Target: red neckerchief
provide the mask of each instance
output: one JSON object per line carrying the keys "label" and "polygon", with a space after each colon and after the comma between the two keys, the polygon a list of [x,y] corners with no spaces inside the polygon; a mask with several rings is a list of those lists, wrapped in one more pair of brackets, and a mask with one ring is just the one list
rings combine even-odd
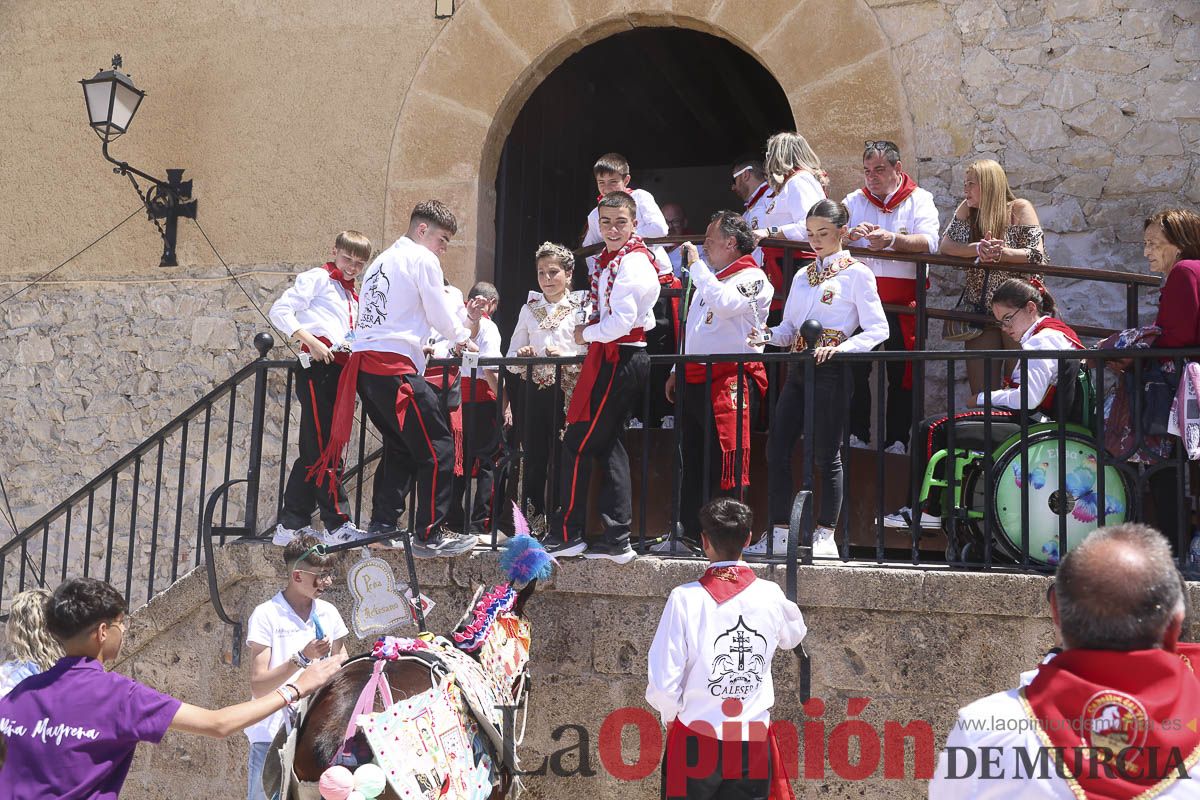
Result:
{"label": "red neckerchief", "polygon": [[862,191],[868,201],[886,214],[891,213],[918,188],[916,182],[906,173],[901,172],[902,179],[899,188],[892,194],[891,198],[886,201],[877,197],[865,186]]}
{"label": "red neckerchief", "polygon": [[[1152,796],[1177,780],[1181,770],[1191,771],[1200,759],[1200,733],[1187,724],[1172,724],[1172,720],[1188,722],[1200,716],[1200,683],[1176,653],[1157,649],[1125,652],[1069,649],[1040,667],[1032,683],[1020,690],[1020,699],[1044,746],[1062,749],[1063,771],[1076,795],[1124,800],[1138,796]],[[1096,756],[1107,750],[1109,769],[1101,765]],[[1118,752],[1124,757],[1121,767],[1113,769]]]}
{"label": "red neckerchief", "polygon": [[748,211],[758,202],[769,189],[769,183],[763,182],[745,204],[745,210]]}
{"label": "red neckerchief", "polygon": [[592,309],[591,322],[598,321],[600,313],[599,292],[600,276],[611,263],[613,268],[608,276],[605,299],[610,302],[612,289],[623,258],[630,253],[638,251],[643,252],[657,271],[657,267],[653,255],[646,246],[642,238],[635,233],[630,238],[618,251],[611,251],[606,248],[597,259],[596,266],[592,273],[589,298]]}
{"label": "red neckerchief", "polygon": [[1175,652],[1191,672],[1195,675],[1197,669],[1200,669],[1200,644],[1194,643],[1177,642],[1175,648]]}
{"label": "red neckerchief", "polygon": [[328,272],[330,279],[338,283],[352,296],[355,301],[358,301],[358,295],[355,289],[355,283],[354,279],[346,278],[340,269],[336,267],[333,262],[327,262],[322,267]]}
{"label": "red neckerchief", "polygon": [[718,281],[723,281],[746,269],[756,268],[760,267],[751,254],[742,256],[719,271],[714,274]]}
{"label": "red neckerchief", "polygon": [[[723,490],[733,489],[737,482],[736,461],[738,454],[738,438],[739,416],[742,435],[741,462],[741,486],[750,486],[750,406],[748,393],[751,388],[756,388],[760,397],[765,397],[769,384],[763,362],[746,362],[742,379],[742,393],[738,393],[738,363],[711,363],[712,377],[710,395],[712,414],[722,458],[720,486]],[[684,365],[685,383],[702,384],[707,381],[709,364],[689,363]]]}
{"label": "red neckerchief", "polygon": [[[625,187],[627,188],[621,189],[627,194],[632,195],[634,190],[631,188]],[[598,194],[596,202],[598,203],[603,200],[606,194]]]}
{"label": "red neckerchief", "polygon": [[714,566],[709,567],[699,580],[700,584],[719,605],[736,596],[748,587],[757,579],[752,569],[748,566],[741,564]]}
{"label": "red neckerchief", "polygon": [[1039,332],[1047,329],[1057,331],[1063,334],[1067,337],[1074,349],[1080,350],[1085,349],[1078,336],[1069,326],[1057,318],[1051,317],[1047,317],[1036,324],[1030,336],[1036,335]]}

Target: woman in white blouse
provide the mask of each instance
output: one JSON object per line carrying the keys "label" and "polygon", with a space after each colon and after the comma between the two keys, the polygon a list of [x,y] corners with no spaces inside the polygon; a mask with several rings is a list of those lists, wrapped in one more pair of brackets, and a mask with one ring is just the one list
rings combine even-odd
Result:
{"label": "woman in white blouse", "polygon": [[[578,365],[559,365],[544,363],[531,366],[509,365],[514,426],[525,452],[523,502],[528,504],[531,517],[547,513],[547,475],[552,449],[558,461],[559,430],[562,426],[569,395],[579,371]],[[585,315],[585,292],[570,292],[574,263],[574,254],[563,245],[547,242],[539,247],[535,256],[538,282],[542,292],[530,292],[527,301],[520,310],[507,353],[507,357],[574,357],[581,349],[574,339],[575,324]],[[560,422],[556,428],[551,421],[556,419]]]}
{"label": "woman in white blouse", "polygon": [[[769,238],[807,241],[808,236],[805,223],[809,210],[819,201],[825,199],[829,179],[814,151],[802,135],[790,131],[771,136],[767,142],[764,166],[770,188],[766,201],[765,212],[758,221],[760,227],[753,232],[757,239]],[[787,278],[784,273],[784,249],[779,247],[762,247],[762,265],[775,290],[770,323],[776,322],[783,306],[784,284]],[[806,264],[797,262],[795,269],[802,269]]]}
{"label": "woman in white blouse", "polygon": [[[768,343],[797,352],[807,348],[799,332],[806,320],[820,321],[823,331],[815,349],[813,442],[807,443],[813,453],[815,470],[822,485],[813,541],[814,556],[835,558],[840,556],[833,536],[842,501],[842,467],[839,450],[848,420],[850,396],[842,370],[827,362],[837,352],[868,352],[887,338],[889,329],[872,271],[844,250],[850,214],[842,203],[825,199],[815,204],[806,215],[806,236],[818,259],[793,277],[780,324],[771,328]],[[804,429],[804,369],[795,365],[782,389],[771,422],[767,450],[770,535],[746,551],[751,555],[766,554],[769,540],[772,554],[786,553],[788,527],[794,490],[791,465],[793,450]]]}

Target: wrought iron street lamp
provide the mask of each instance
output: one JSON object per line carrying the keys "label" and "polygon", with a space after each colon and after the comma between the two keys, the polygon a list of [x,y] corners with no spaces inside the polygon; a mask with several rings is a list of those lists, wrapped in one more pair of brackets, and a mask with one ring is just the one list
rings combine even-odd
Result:
{"label": "wrought iron street lamp", "polygon": [[[81,80],[91,127],[102,140],[102,155],[115,166],[114,173],[127,176],[145,204],[148,216],[159,231],[164,243],[160,267],[177,267],[176,242],[178,218],[196,218],[196,201],[191,198],[192,180],[182,181],[183,169],[167,169],[167,180],[159,179],[109,155],[109,144],[127,131],[145,95],[121,69],[122,61],[120,54],[113,56],[111,69],[100,71],[90,79]],[[135,177],[140,177],[152,184],[148,192],[143,192]],[[165,220],[165,226],[158,221]]]}

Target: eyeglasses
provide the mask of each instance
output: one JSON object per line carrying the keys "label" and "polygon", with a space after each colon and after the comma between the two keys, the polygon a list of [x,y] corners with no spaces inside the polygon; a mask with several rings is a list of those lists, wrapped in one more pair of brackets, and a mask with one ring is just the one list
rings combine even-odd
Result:
{"label": "eyeglasses", "polygon": [[895,143],[887,140],[869,141],[864,142],[864,150],[893,151],[899,154],[899,148]]}
{"label": "eyeglasses", "polygon": [[328,582],[332,583],[336,578],[336,573],[332,571],[315,572],[301,569],[297,569],[296,571],[312,575],[314,576],[314,583],[321,582]]}
{"label": "eyeglasses", "polygon": [[1010,327],[1015,317],[1024,311],[1025,307],[1023,307],[1001,317],[999,323],[1001,327]]}

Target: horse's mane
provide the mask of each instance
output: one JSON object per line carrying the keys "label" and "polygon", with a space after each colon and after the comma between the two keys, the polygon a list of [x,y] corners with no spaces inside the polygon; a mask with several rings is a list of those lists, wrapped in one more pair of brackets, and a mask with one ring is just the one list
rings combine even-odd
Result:
{"label": "horse's mane", "polygon": [[[328,707],[324,709],[324,719],[348,720],[353,712],[363,685],[363,678],[360,673],[371,668],[372,662],[368,653],[352,657],[331,679],[314,694],[309,704],[309,713],[305,715],[298,733],[298,740],[303,740],[307,728],[313,717],[312,711],[328,701]],[[315,731],[312,743],[313,758],[320,764],[328,765],[335,759],[343,744],[344,729],[322,726]],[[361,732],[357,732],[355,738],[362,736]]]}

